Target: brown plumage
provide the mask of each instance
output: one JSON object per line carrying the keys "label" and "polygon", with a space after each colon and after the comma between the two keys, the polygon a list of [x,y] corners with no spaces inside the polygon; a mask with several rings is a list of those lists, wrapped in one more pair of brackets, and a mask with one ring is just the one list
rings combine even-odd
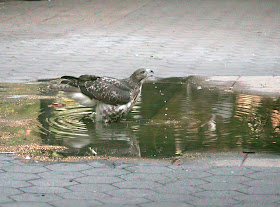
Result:
{"label": "brown plumage", "polygon": [[129,78],[123,79],[118,79],[107,77],[102,77],[91,75],[83,75],[77,78],[70,76],[64,76],[60,78],[65,79],[62,81],[59,89],[67,92],[69,97],[84,105],[90,106],[89,105],[96,106],[96,117],[97,121],[112,122],[117,121],[125,117],[137,101],[141,93],[142,85],[145,80],[153,74],[152,70],[140,68],[133,73]]}

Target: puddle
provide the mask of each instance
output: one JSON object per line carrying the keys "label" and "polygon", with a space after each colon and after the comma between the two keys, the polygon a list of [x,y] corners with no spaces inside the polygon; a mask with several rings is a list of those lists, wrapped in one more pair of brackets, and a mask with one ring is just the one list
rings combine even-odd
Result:
{"label": "puddle", "polygon": [[61,92],[52,92],[47,89],[48,82],[33,84],[0,84],[0,152],[15,152],[25,150],[22,154],[32,158],[38,155],[43,155],[49,157],[90,156],[136,157],[151,158],[165,158],[193,153],[208,152],[248,151],[274,153],[279,153],[280,145],[280,101],[267,97],[222,91],[197,85],[187,78],[170,78],[144,84],[140,101],[133,109],[125,121],[106,125],[94,122],[94,115],[91,108],[83,107],[70,100]]}

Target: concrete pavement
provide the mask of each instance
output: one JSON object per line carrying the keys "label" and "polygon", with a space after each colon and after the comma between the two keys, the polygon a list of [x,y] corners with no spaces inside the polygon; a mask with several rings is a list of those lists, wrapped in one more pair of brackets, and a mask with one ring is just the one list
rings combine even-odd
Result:
{"label": "concrete pavement", "polygon": [[159,0],[144,0],[138,1],[118,0],[114,1],[84,0],[23,1],[10,1],[0,2],[0,65],[1,73],[0,82],[24,82],[44,78],[53,78],[63,75],[78,75],[86,73],[119,77],[123,77],[139,67],[151,67],[159,77],[198,75],[242,75],[279,75],[280,62],[279,23],[280,14],[278,9],[280,4],[279,0],[268,1],[254,0],[250,1],[238,0],[175,1]]}
{"label": "concrete pavement", "polygon": [[216,88],[230,92],[244,93],[257,95],[268,96],[275,98],[280,98],[280,76],[207,76],[193,76],[190,80],[194,83],[201,87],[212,88]]}
{"label": "concrete pavement", "polygon": [[151,206],[155,207],[164,206],[280,206],[280,173],[279,169],[280,165],[279,156],[249,154],[238,153],[224,154],[210,153],[202,155],[197,159],[181,158],[172,164],[169,160],[128,160],[120,159],[98,160],[76,163],[47,163],[39,162],[24,163],[14,156],[0,155],[1,164],[0,169],[0,207],[17,206],[81,206],[136,206],[145,207]]}

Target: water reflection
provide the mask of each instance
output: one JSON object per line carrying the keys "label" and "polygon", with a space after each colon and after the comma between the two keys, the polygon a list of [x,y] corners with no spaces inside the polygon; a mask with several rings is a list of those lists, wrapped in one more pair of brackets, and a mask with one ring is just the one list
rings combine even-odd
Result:
{"label": "water reflection", "polygon": [[[94,155],[141,157],[167,157],[192,152],[217,151],[240,151],[249,149],[255,151],[278,153],[280,148],[280,101],[267,97],[221,91],[214,88],[208,88],[194,83],[191,78],[170,78],[147,83],[143,87],[141,99],[126,119],[121,122],[105,125],[101,123],[96,123],[91,108],[82,107],[70,100],[62,93],[56,93],[46,90],[46,84],[25,85],[5,84],[0,86],[1,106],[0,128],[1,140],[13,139],[7,135],[25,138],[16,142],[38,142],[42,144],[67,146],[68,150],[62,152],[62,156],[75,155],[81,156]],[[19,120],[33,119],[27,126],[20,125],[13,122],[16,126],[6,126],[14,119]],[[52,107],[54,103],[59,103],[61,107]],[[3,140],[2,143],[12,143]]]}
{"label": "water reflection", "polygon": [[[105,125],[103,123],[95,122],[94,119],[91,108],[82,107],[74,103],[66,104],[66,107],[55,109],[49,107],[53,102],[55,100],[41,100],[42,113],[39,115],[39,119],[42,124],[40,129],[42,138],[46,144],[57,145],[62,145],[67,147],[70,149],[62,154],[67,155],[95,155],[122,156],[133,156],[140,157],[141,155],[137,139],[133,133],[133,128],[136,128],[138,124],[134,122],[129,123],[127,121]],[[58,100],[62,101],[63,97],[58,96]],[[135,110],[131,113],[135,113]]]}

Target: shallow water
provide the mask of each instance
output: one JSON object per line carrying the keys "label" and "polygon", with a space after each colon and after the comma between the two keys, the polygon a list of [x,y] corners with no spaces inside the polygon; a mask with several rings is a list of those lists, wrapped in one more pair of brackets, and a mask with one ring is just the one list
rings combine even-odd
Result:
{"label": "shallow water", "polygon": [[280,153],[280,101],[272,98],[254,95],[234,93],[198,85],[192,82],[191,78],[168,78],[146,83],[143,87],[141,99],[128,116],[126,120],[116,123],[105,125],[101,123],[96,123],[91,108],[83,107],[70,100],[61,92],[54,92],[47,89],[48,82],[29,84],[0,84],[1,111],[0,118],[0,146],[17,145],[35,143],[42,145],[66,146],[68,149],[58,153],[62,156],[74,155],[78,156],[101,155],[121,157],[148,157],[163,158],[199,152],[215,152],[242,151],[247,150],[257,152]]}

